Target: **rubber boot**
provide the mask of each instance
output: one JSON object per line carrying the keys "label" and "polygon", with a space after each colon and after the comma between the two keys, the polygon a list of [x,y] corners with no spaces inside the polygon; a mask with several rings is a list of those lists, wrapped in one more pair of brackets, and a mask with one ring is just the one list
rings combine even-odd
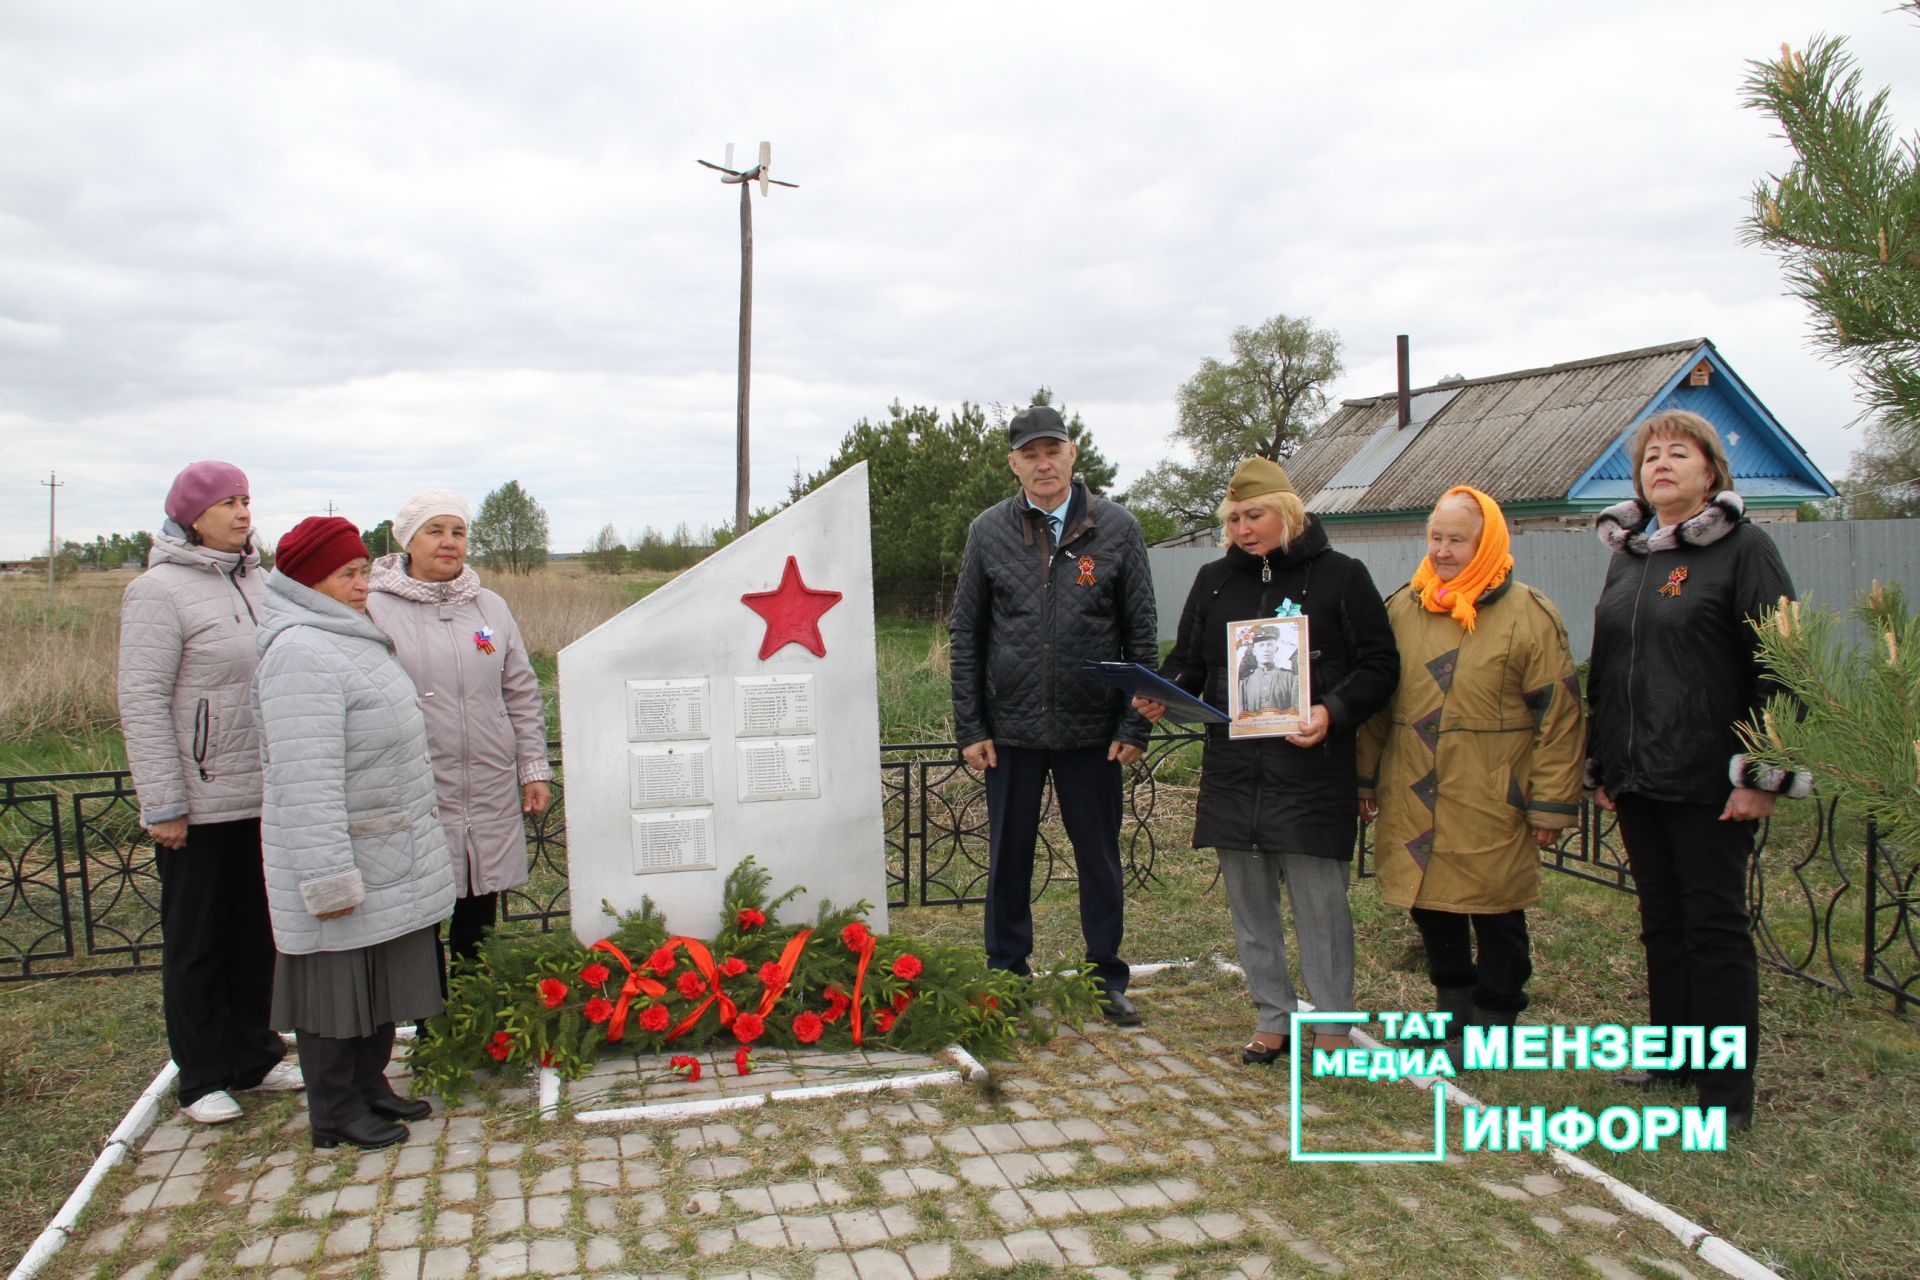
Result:
{"label": "rubber boot", "polygon": [[1466,1024],[1474,1019],[1474,1008],[1471,996],[1472,986],[1446,987],[1435,987],[1435,1011],[1451,1015],[1444,1038],[1438,1043],[1450,1048],[1458,1046]]}

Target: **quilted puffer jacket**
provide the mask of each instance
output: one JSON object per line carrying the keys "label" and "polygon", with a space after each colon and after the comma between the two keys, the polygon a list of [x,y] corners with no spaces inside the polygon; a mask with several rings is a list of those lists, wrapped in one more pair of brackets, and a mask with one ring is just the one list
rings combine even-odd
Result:
{"label": "quilted puffer jacket", "polygon": [[452,582],[428,583],[408,576],[403,552],[375,562],[368,605],[371,617],[393,641],[396,657],[421,695],[443,821],[459,894],[497,892],[524,884],[528,878],[527,847],[521,805],[521,785],[551,778],[539,684],[513,616],[502,597],[481,587],[478,575],[468,566]]}
{"label": "quilted puffer jacket", "polygon": [[[277,949],[288,954],[351,950],[397,938],[449,917],[455,900],[453,876],[439,819],[424,720],[413,685],[392,654],[390,640],[368,617],[275,571],[267,580],[254,694],[265,769],[262,838],[268,896]],[[351,914],[324,922],[317,916],[347,907]]]}
{"label": "quilted puffer jacket", "polygon": [[261,799],[259,747],[249,690],[257,658],[256,631],[263,577],[257,552],[221,553],[189,542],[179,526],[168,520],[153,545],[146,570],[128,586],[122,601],[117,704],[143,826],[183,818],[195,824],[243,820],[259,816]]}
{"label": "quilted puffer jacket", "polygon": [[981,514],[970,527],[950,623],[952,693],[958,742],[964,747],[991,737],[1000,746],[1058,749],[1104,746],[1113,741],[1145,746],[1151,728],[1120,691],[1081,670],[1087,660],[1123,660],[1154,666],[1158,658],[1156,607],[1144,542],[1138,522],[1120,505],[1094,496],[1076,479],[1059,548],[1053,547],[1047,519],[1018,493]]}
{"label": "quilted puffer jacket", "polygon": [[1332,549],[1318,518],[1310,516],[1307,528],[1286,548],[1258,557],[1235,545],[1199,571],[1188,597],[1176,641],[1160,673],[1171,682],[1223,710],[1228,705],[1227,684],[1232,672],[1227,643],[1227,623],[1272,616],[1287,600],[1300,607],[1308,623],[1310,696],[1328,710],[1330,729],[1322,743],[1304,749],[1280,738],[1232,739],[1225,724],[1208,725],[1193,839],[1194,846],[1296,853],[1339,860],[1352,858],[1357,834],[1356,732],[1391,697],[1400,677],[1399,655],[1384,603],[1363,563]]}

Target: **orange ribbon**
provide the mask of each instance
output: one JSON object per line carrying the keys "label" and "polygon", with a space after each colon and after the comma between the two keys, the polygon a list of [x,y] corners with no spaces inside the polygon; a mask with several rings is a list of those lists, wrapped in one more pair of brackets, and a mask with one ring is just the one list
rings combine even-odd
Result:
{"label": "orange ribbon", "polygon": [[850,1023],[853,1043],[856,1047],[862,1044],[863,1036],[861,1012],[862,985],[877,944],[877,937],[869,931],[860,952],[852,998]]}
{"label": "orange ribbon", "polygon": [[602,939],[592,944],[588,950],[606,953],[618,961],[626,971],[627,975],[608,1025],[606,1041],[617,1042],[623,1038],[631,1002],[635,995],[644,993],[657,998],[665,994],[666,988],[661,984],[636,972],[626,955],[610,940]]}
{"label": "orange ribbon", "polygon": [[694,1026],[709,1007],[718,1002],[722,1027],[730,1025],[736,1015],[735,1003],[721,990],[720,977],[710,952],[703,942],[689,937],[673,937],[666,942],[665,949],[669,951],[683,947],[695,967],[706,980],[711,994],[678,1025],[667,1033],[666,1040],[675,1040]]}
{"label": "orange ribbon", "polygon": [[1681,594],[1681,584],[1688,578],[1688,570],[1684,566],[1671,570],[1667,583],[1659,589],[1657,594],[1678,598]]}
{"label": "orange ribbon", "polygon": [[803,929],[787,943],[778,963],[779,977],[777,982],[768,986],[757,1009],[758,1015],[764,1018],[773,1008],[789,984],[793,971],[811,933],[812,929]]}

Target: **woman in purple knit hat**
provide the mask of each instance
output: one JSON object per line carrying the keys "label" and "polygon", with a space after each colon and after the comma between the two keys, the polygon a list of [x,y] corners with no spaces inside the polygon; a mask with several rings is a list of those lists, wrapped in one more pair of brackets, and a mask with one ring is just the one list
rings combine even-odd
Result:
{"label": "woman in purple knit hat", "polygon": [[181,1107],[189,1119],[213,1125],[242,1116],[235,1092],[300,1089],[302,1076],[268,1021],[275,957],[262,872],[260,833],[262,789],[259,743],[250,698],[263,574],[252,541],[249,484],[241,469],[219,460],[189,464],[173,481],[146,571],[130,584],[123,598],[118,679],[119,714],[143,826],[153,840],[161,890],[163,1006]]}

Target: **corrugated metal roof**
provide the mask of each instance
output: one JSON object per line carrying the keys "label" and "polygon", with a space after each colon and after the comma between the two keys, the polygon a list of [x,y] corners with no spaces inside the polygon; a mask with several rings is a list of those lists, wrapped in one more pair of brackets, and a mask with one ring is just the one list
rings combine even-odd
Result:
{"label": "corrugated metal roof", "polygon": [[1392,431],[1397,415],[1395,394],[1348,401],[1311,436],[1287,464],[1288,473],[1310,509],[1323,512],[1425,510],[1455,483],[1472,483],[1502,502],[1561,499],[1706,341],[1693,339],[1552,366],[1418,389],[1416,396],[1450,392],[1423,427],[1366,483],[1358,477],[1380,446],[1381,427]]}

